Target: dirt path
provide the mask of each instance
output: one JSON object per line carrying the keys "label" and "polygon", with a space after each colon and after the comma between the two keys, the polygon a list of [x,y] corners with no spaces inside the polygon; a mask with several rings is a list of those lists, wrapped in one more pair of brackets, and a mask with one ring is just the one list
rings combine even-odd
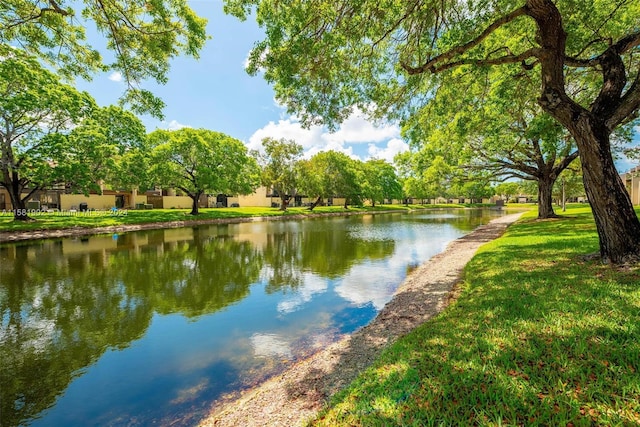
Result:
{"label": "dirt path", "polygon": [[333,394],[346,386],[364,369],[369,366],[387,345],[426,321],[439,312],[446,306],[450,292],[459,279],[465,265],[472,258],[479,246],[500,236],[508,226],[519,218],[522,212],[498,218],[450,244],[444,252],[436,256],[413,272],[400,287],[393,298],[370,324],[351,335],[319,352],[259,386],[247,392],[236,400],[212,409],[210,416],[202,421],[200,426],[292,426],[301,425],[316,414]]}

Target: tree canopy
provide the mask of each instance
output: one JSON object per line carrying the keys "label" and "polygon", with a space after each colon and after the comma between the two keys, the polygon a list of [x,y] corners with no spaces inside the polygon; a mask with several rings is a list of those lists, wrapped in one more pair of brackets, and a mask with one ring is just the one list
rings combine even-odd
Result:
{"label": "tree canopy", "polygon": [[281,200],[280,210],[286,210],[291,197],[295,197],[298,185],[297,163],[301,158],[304,148],[293,140],[264,138],[262,144],[265,151],[264,155],[260,156],[260,160],[262,164],[262,183],[277,193]]}
{"label": "tree canopy", "polygon": [[[128,87],[121,101],[131,104],[137,112],[149,112],[160,117],[163,102],[141,86],[142,81],[152,79],[161,84],[166,83],[171,59],[182,53],[196,57],[207,39],[205,30],[206,20],[197,16],[189,6],[187,0],[153,0],[141,2],[122,0],[96,1],[92,0],[5,0],[0,3],[0,44],[16,46],[57,68],[64,77],[82,76],[89,79],[95,71],[119,71]],[[107,61],[101,54],[99,47],[90,45],[85,35],[91,23],[103,38],[110,53]]]}
{"label": "tree canopy", "polygon": [[521,71],[518,66],[505,67],[500,70],[488,68],[484,73],[462,74],[456,78],[456,83],[439,88],[437,97],[404,122],[403,132],[416,147],[429,153],[442,156],[451,164],[459,165],[464,179],[470,182],[486,181],[487,175],[495,180],[513,178],[536,181],[538,188],[538,219],[554,217],[552,190],[554,183],[562,171],[579,156],[575,142],[568,132],[535,102],[535,87],[539,85],[539,74],[533,73],[527,78],[517,78]]}
{"label": "tree canopy", "polygon": [[393,166],[384,160],[380,159],[372,159],[362,163],[363,173],[363,180],[361,184],[362,197],[371,201],[372,206],[375,206],[376,202],[385,203],[383,202],[402,198],[402,186],[398,178]]}
{"label": "tree canopy", "polygon": [[145,184],[146,169],[140,162],[132,160],[139,158],[145,146],[146,136],[146,130],[140,119],[130,112],[116,106],[110,106],[102,108],[96,108],[77,126],[73,128],[69,134],[65,136],[67,150],[64,157],[64,161],[60,161],[58,167],[64,170],[63,178],[67,188],[73,191],[87,193],[91,190],[100,192],[99,184],[104,182],[128,189]]}
{"label": "tree canopy", "polygon": [[14,219],[27,220],[26,202],[35,192],[61,181],[66,181],[70,169],[81,165],[77,158],[70,156],[69,141],[64,135],[90,115],[96,108],[94,101],[87,93],[77,91],[72,87],[61,83],[56,75],[44,68],[35,60],[20,50],[0,45],[0,56],[4,58],[0,63],[0,184],[8,190],[14,211]]}
{"label": "tree canopy", "polygon": [[149,135],[150,144],[153,148],[151,155],[151,175],[156,184],[165,187],[183,190],[193,200],[192,215],[198,215],[198,205],[200,197],[207,192],[231,194],[248,194],[254,191],[259,182],[259,168],[255,159],[247,154],[247,150],[242,142],[223,133],[202,129],[184,128],[176,131],[156,130]]}
{"label": "tree canopy", "polygon": [[355,200],[360,197],[359,171],[356,166],[355,161],[343,153],[332,150],[316,153],[311,159],[299,162],[298,172],[300,177],[300,191],[311,197],[317,197],[317,201],[310,206],[311,210],[324,198],[337,196],[345,198],[345,209],[349,200]]}
{"label": "tree canopy", "polygon": [[[520,64],[523,78],[532,72],[539,72],[541,77],[536,97],[539,105],[571,134],[579,148],[586,191],[593,209],[600,240],[600,252],[604,259],[614,262],[640,256],[640,223],[614,165],[611,149],[611,132],[634,119],[640,104],[640,32],[637,25],[640,3],[630,0],[608,3],[595,0],[542,0],[498,1],[488,5],[485,1],[445,2],[425,0],[352,1],[314,0],[293,3],[274,0],[226,0],[226,11],[242,19],[254,13],[257,21],[265,30],[265,39],[257,43],[249,58],[249,73],[264,70],[265,79],[274,84],[277,97],[306,123],[322,122],[334,125],[342,120],[356,107],[376,117],[410,117],[416,109],[437,96],[438,88],[448,85],[457,74],[482,72],[486,67]],[[583,98],[572,92],[572,87],[592,85],[591,97]]]}

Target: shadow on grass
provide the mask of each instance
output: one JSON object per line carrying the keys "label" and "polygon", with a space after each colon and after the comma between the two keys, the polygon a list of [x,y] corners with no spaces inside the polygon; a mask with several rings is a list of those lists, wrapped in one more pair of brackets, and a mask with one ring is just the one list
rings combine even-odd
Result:
{"label": "shadow on grass", "polygon": [[[329,408],[314,421],[313,425],[577,425],[639,425],[640,419],[640,271],[636,270],[619,271],[597,262],[582,261],[583,253],[597,250],[597,239],[588,218],[517,224],[501,239],[486,246],[466,267],[467,285],[458,300],[440,315],[411,332],[386,349],[374,365],[357,378],[351,386],[334,397]],[[332,389],[314,389],[316,371],[291,390],[310,390],[323,399]],[[372,343],[353,340],[344,357],[369,351]],[[406,304],[425,298],[421,291],[406,296]],[[331,372],[332,376],[340,377],[342,372]]]}

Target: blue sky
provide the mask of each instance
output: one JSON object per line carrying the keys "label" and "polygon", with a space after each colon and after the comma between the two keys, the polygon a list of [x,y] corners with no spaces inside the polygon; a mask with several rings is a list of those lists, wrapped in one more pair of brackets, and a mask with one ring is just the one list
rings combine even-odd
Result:
{"label": "blue sky", "polygon": [[[263,38],[263,32],[253,20],[242,22],[235,18],[224,14],[221,0],[210,1],[191,1],[190,5],[199,15],[208,18],[208,32],[212,37],[205,46],[198,60],[188,57],[180,57],[172,62],[168,83],[164,85],[145,83],[144,87],[150,89],[167,104],[164,110],[165,120],[160,121],[149,116],[141,117],[149,132],[157,128],[174,129],[185,126],[209,129],[222,132],[243,141],[252,149],[259,149],[262,138],[267,137],[293,139],[304,146],[307,158],[321,150],[334,149],[365,160],[371,157],[385,158],[390,161],[397,152],[408,149],[408,145],[401,140],[398,126],[392,124],[375,126],[357,114],[353,115],[334,133],[330,134],[326,129],[319,127],[304,130],[296,118],[287,114],[285,109],[276,104],[273,90],[260,75],[252,77],[245,72],[244,65],[249,52],[255,42]],[[91,82],[77,82],[78,89],[87,91],[102,105],[115,104],[125,88],[117,72],[96,75]]]}
{"label": "blue sky", "polygon": [[[149,132],[157,128],[176,129],[185,126],[219,131],[241,140],[252,149],[257,149],[261,146],[260,141],[265,137],[294,139],[304,147],[306,158],[322,150],[334,149],[364,160],[375,157],[392,161],[394,154],[408,149],[408,145],[400,138],[400,131],[397,125],[391,124],[375,126],[357,113],[347,119],[337,131],[331,134],[323,127],[303,128],[297,119],[276,103],[273,90],[260,75],[252,77],[245,72],[244,65],[249,52],[255,42],[263,38],[263,32],[252,19],[242,22],[223,13],[221,0],[193,0],[189,3],[197,13],[209,20],[207,29],[212,38],[205,46],[198,60],[188,57],[181,57],[173,60],[167,85],[158,85],[148,82],[144,84],[166,103],[164,122],[148,116],[141,117]],[[125,88],[117,73],[98,74],[91,82],[77,82],[78,89],[89,91],[101,105],[115,104]],[[625,171],[636,164],[623,158],[617,162],[619,171]],[[634,140],[636,144],[640,143],[640,130],[637,126]]]}

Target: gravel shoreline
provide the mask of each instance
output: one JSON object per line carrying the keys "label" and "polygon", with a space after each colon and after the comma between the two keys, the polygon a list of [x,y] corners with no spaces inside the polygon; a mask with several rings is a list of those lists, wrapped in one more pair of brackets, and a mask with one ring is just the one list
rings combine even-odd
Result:
{"label": "gravel shoreline", "polygon": [[445,251],[435,256],[410,274],[399,288],[393,298],[370,324],[288,369],[283,373],[246,392],[237,399],[213,407],[208,417],[201,421],[200,427],[221,426],[299,426],[315,416],[334,394],[346,386],[364,369],[370,365],[387,345],[426,321],[444,309],[451,298],[451,291],[459,281],[464,267],[481,245],[502,235],[508,226],[519,218],[523,213],[515,213],[498,218],[449,244]]}
{"label": "gravel shoreline", "polygon": [[[444,309],[452,297],[452,290],[459,281],[463,268],[481,245],[500,236],[508,226],[520,217],[522,212],[500,217],[449,244],[444,252],[440,253],[412,272],[399,288],[393,298],[370,324],[326,348],[295,364],[282,373],[271,378],[256,387],[241,393],[236,399],[214,402],[208,416],[199,423],[200,427],[221,426],[291,426],[304,425],[306,421],[313,418],[326,404],[331,396],[349,384],[359,373],[370,365],[387,345],[426,321]],[[262,221],[292,220],[319,217],[389,213],[406,211],[384,211],[380,212],[344,212],[278,216],[176,221],[172,222],[122,225],[96,228],[74,228],[17,232],[0,232],[0,242],[9,242],[166,228],[174,228],[207,224],[221,224]]]}

